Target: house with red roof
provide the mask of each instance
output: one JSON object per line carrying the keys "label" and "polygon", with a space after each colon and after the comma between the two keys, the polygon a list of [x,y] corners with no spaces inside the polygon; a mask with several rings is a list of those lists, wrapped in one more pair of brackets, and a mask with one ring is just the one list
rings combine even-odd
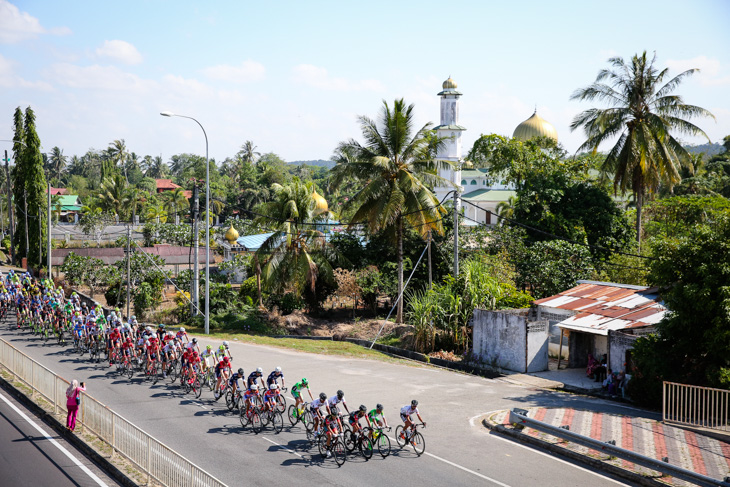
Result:
{"label": "house with red roof", "polygon": [[[173,183],[171,179],[155,179],[156,185],[156,193],[162,193],[168,191],[173,191],[178,188],[182,187],[174,183]],[[189,199],[192,197],[192,191],[184,190],[183,192],[186,198]]]}

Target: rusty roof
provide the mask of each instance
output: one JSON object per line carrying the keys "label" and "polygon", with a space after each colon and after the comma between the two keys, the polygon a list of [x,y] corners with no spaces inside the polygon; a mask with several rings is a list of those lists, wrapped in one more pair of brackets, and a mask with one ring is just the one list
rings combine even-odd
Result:
{"label": "rusty roof", "polygon": [[540,307],[574,311],[573,315],[559,323],[560,327],[589,333],[605,335],[611,330],[615,330],[653,326],[662,319],[667,310],[657,292],[656,288],[592,281],[580,281],[577,286],[553,296],[533,301]]}
{"label": "rusty roof", "polygon": [[[52,253],[52,266],[58,266],[62,265],[67,255],[72,252],[79,256],[92,257],[101,259],[105,265],[110,265],[125,259],[124,248],[118,247],[116,248],[86,248],[64,249],[54,249]],[[193,256],[190,247],[163,245],[152,247],[146,247],[142,248],[143,252],[160,256],[164,260],[166,265],[186,265],[192,262]],[[199,263],[205,264],[205,247],[199,248]],[[214,263],[212,252],[210,263]]]}

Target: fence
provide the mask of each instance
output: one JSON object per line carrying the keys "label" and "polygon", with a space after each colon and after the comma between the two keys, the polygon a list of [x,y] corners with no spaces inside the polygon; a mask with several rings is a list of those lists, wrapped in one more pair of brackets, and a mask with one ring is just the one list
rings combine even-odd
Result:
{"label": "fence", "polygon": [[[152,479],[166,486],[183,487],[227,487],[223,483],[125,419],[89,395],[84,395],[79,413],[80,422],[82,426],[98,436],[112,448],[112,456],[118,452],[147,475],[147,484]],[[67,412],[65,391],[70,383],[21,352],[0,338],[0,364],[53,406],[53,413]]]}
{"label": "fence", "polygon": [[664,381],[663,386],[663,421],[711,429],[721,431],[730,431],[730,391],[726,390],[668,382]]}

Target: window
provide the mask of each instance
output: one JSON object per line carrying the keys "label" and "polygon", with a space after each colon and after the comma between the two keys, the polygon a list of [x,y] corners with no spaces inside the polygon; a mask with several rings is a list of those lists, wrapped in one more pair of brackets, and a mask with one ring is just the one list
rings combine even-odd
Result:
{"label": "window", "polygon": [[477,185],[477,184],[476,180],[473,180],[469,183],[472,185]]}

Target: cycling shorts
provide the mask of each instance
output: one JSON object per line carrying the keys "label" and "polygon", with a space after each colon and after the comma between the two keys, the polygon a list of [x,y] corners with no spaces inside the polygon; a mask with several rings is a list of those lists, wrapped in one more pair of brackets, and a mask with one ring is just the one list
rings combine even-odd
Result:
{"label": "cycling shorts", "polygon": [[301,395],[299,391],[294,389],[293,389],[290,391],[292,395],[295,400],[300,398]]}
{"label": "cycling shorts", "polygon": [[401,420],[405,423],[407,421],[411,421],[411,415],[407,415],[402,413],[400,413]]}

